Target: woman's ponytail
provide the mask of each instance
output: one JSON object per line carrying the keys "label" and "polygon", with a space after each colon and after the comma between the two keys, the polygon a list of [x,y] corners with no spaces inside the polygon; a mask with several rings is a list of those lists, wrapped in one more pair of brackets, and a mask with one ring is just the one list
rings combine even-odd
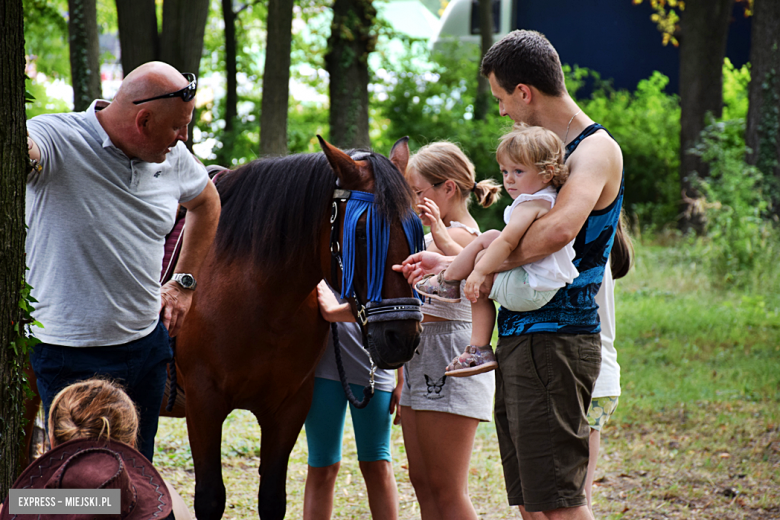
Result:
{"label": "woman's ponytail", "polygon": [[631,268],[633,263],[634,249],[630,238],[625,230],[625,226],[624,221],[625,217],[624,213],[621,213],[618,223],[610,256],[610,265],[614,280],[625,277]]}
{"label": "woman's ponytail", "polygon": [[501,197],[501,185],[490,179],[486,179],[474,184],[473,191],[479,205],[485,208],[487,208],[496,202]]}

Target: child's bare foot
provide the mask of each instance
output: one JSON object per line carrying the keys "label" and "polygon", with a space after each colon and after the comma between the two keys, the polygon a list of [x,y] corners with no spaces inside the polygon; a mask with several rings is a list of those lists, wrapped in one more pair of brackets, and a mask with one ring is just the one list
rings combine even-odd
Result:
{"label": "child's bare foot", "polygon": [[466,377],[494,370],[497,366],[496,358],[490,345],[478,347],[470,344],[461,355],[455,358],[451,364],[447,366],[445,373],[447,376],[458,377]]}
{"label": "child's bare foot", "polygon": [[425,276],[422,280],[415,284],[415,288],[419,293],[444,302],[452,303],[456,303],[460,302],[460,291],[461,281],[449,281],[444,279],[444,270],[437,274]]}

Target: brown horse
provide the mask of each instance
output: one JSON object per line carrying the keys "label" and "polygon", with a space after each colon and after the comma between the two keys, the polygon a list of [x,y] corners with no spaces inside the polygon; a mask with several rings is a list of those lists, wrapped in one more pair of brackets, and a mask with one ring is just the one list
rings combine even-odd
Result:
{"label": "brown horse", "polygon": [[[405,170],[409,152],[405,138],[394,145],[389,159],[375,153],[355,152],[351,156],[320,140],[324,153],[257,160],[222,176],[217,183],[223,207],[216,239],[203,264],[193,303],[178,339],[176,359],[186,397],[186,417],[196,476],[195,509],[198,520],[220,519],[224,511],[226,495],[221,473],[220,445],[223,420],[234,409],[252,410],[262,430],[258,513],[261,519],[281,519],[285,516],[287,462],[310,407],[315,368],[324,350],[328,325],[319,315],[315,287],[323,277],[338,289],[344,280],[354,286],[353,311],[363,324],[364,340],[378,366],[395,369],[412,357],[421,333],[419,305],[412,314],[393,314],[395,308],[371,300],[370,293],[380,290],[382,302],[410,302],[413,292],[402,276],[390,269],[409,255],[408,227],[411,223],[413,195],[400,172]],[[389,246],[378,278],[370,259],[375,226],[365,213],[358,220],[351,238],[344,230],[350,191],[374,194],[373,210],[389,224]],[[356,250],[352,279],[339,269],[332,270],[333,251],[344,254],[351,247]],[[367,302],[368,319],[364,319],[363,302]]]}

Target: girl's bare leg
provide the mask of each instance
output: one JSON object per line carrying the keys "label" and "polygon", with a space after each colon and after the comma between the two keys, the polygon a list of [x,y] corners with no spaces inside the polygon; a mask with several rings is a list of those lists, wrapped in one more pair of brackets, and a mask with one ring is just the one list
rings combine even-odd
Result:
{"label": "girl's bare leg", "polygon": [[397,486],[391,462],[386,460],[362,461],[358,464],[365,480],[372,520],[398,520],[398,497]]}
{"label": "girl's bare leg", "polygon": [[478,520],[468,492],[468,470],[475,435],[479,420],[442,412],[426,411],[415,411],[410,408],[404,407],[401,417],[405,443],[414,444],[414,451],[406,450],[409,461],[410,476],[420,503],[422,520]]}
{"label": "girl's bare leg", "polygon": [[410,480],[415,490],[416,497],[420,507],[420,516],[422,520],[444,520],[439,513],[437,501],[430,483],[417,428],[417,412],[410,407],[402,406],[401,420]]}
{"label": "girl's bare leg", "polygon": [[304,520],[330,520],[333,508],[335,483],[340,467],[340,461],[330,466],[322,467],[316,467],[308,466],[304,495],[304,507],[303,516]]}
{"label": "girl's bare leg", "polygon": [[465,280],[472,272],[476,263],[479,253],[483,251],[500,235],[500,231],[496,230],[489,230],[484,233],[475,239],[461,251],[446,270],[444,274],[444,279],[450,281],[456,281]]}

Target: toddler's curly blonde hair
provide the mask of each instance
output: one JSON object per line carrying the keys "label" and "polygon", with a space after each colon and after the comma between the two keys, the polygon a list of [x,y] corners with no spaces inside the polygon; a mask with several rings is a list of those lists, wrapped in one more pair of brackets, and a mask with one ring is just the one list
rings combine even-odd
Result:
{"label": "toddler's curly blonde hair", "polygon": [[565,151],[563,142],[555,133],[545,128],[536,126],[529,126],[522,123],[514,124],[512,131],[501,137],[496,153],[497,159],[500,163],[502,157],[506,158],[517,164],[534,165],[539,171],[540,175],[550,176],[550,182],[554,187],[559,188],[564,184],[570,172],[565,164]]}

